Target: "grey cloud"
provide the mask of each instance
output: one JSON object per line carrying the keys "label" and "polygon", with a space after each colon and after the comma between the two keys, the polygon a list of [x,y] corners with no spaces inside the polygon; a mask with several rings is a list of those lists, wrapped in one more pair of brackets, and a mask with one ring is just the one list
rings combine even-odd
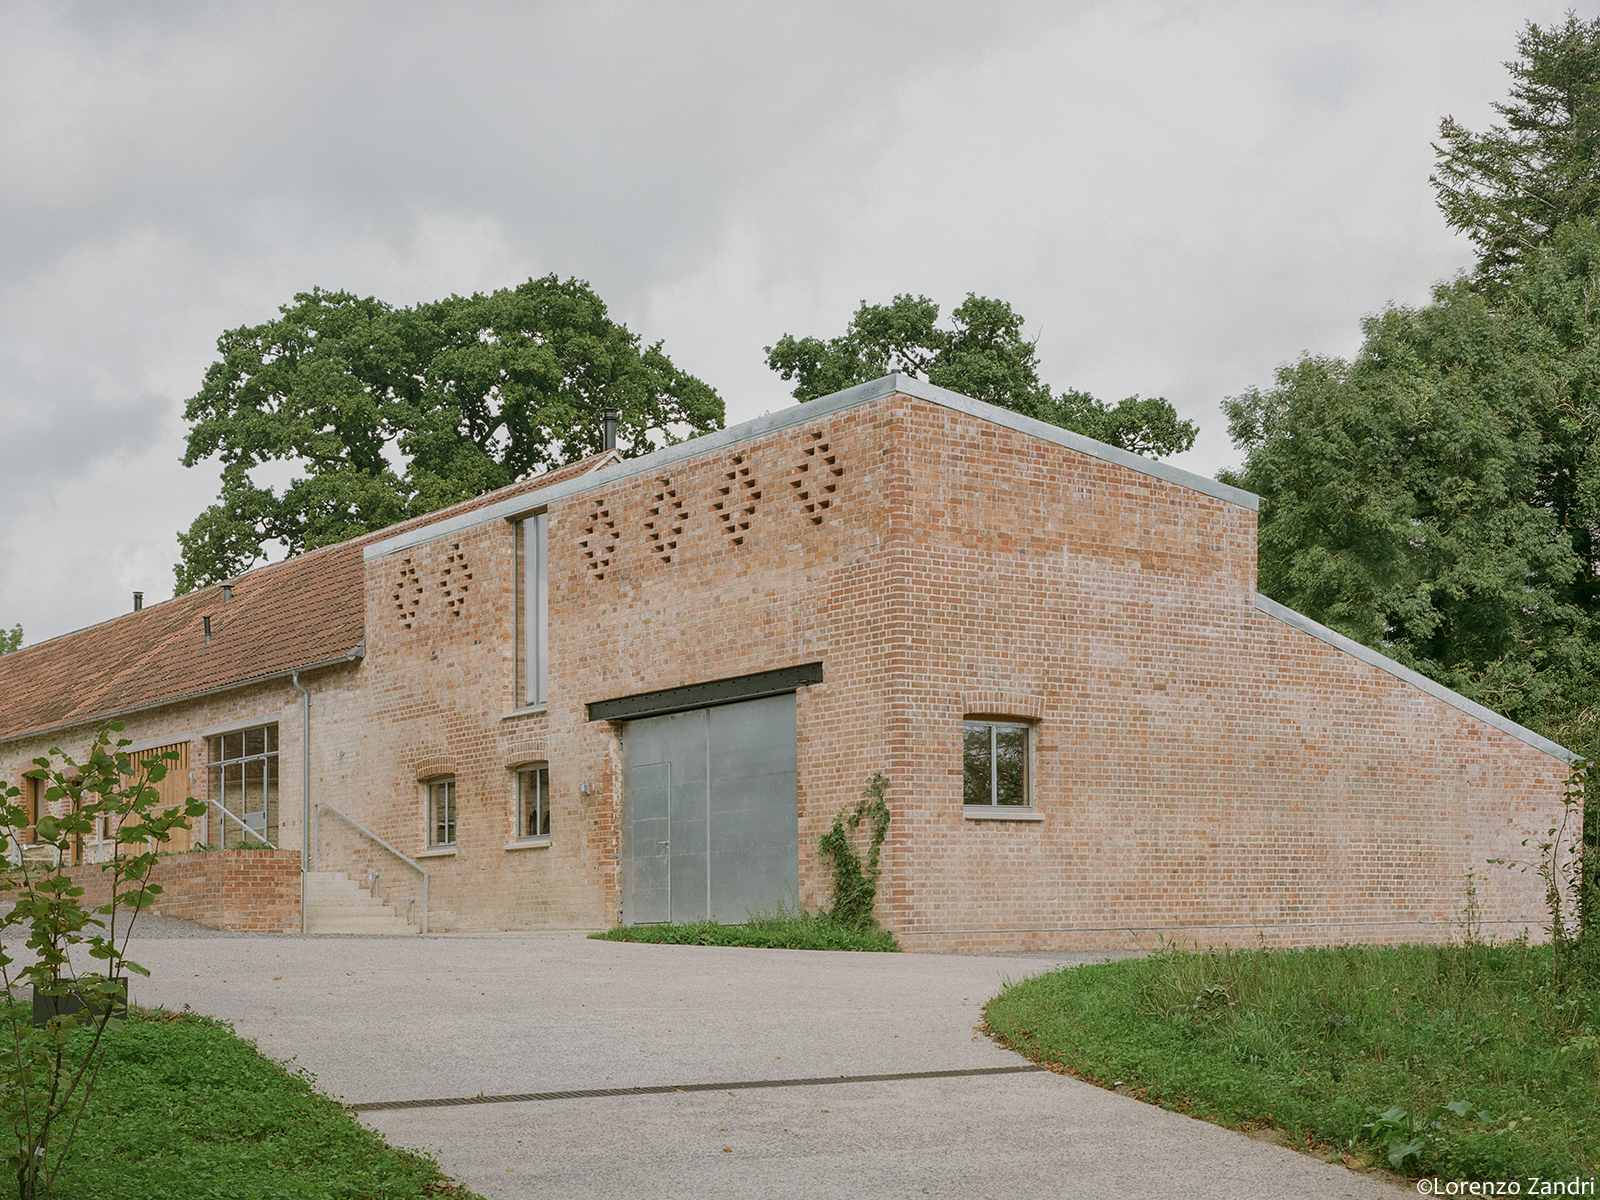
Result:
{"label": "grey cloud", "polygon": [[182,400],[195,391],[222,329],[265,320],[295,293],[320,284],[406,303],[556,272],[589,278],[618,315],[724,393],[734,420],[791,402],[760,351],[782,332],[836,334],[858,302],[923,290],[949,308],[969,291],[1006,297],[1031,319],[1049,380],[1109,397],[1162,393],[1203,424],[1200,446],[1183,464],[1207,472],[1232,459],[1215,405],[1305,349],[1349,352],[1361,317],[1392,299],[1417,302],[1465,256],[1431,210],[1426,142],[1441,115],[1504,94],[1503,61],[1524,18],[1559,19],[1563,5],[1539,0],[1432,0],[1412,6],[1369,4],[556,3],[18,4],[0,8],[0,373],[1,465],[26,493],[0,515],[0,628],[22,619],[31,639],[120,612],[130,585],[160,595],[177,552],[173,536],[211,497],[215,472],[182,470]]}

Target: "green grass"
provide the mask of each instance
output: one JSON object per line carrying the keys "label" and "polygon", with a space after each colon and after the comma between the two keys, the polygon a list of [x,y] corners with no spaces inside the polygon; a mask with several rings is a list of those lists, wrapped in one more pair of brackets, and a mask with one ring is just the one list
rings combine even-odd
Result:
{"label": "green grass", "polygon": [[[120,1028],[107,1031],[100,1077],[52,1194],[60,1200],[406,1200],[423,1197],[474,1200],[473,1194],[444,1179],[435,1163],[418,1153],[389,1147],[378,1134],[360,1125],[344,1108],[315,1089],[309,1078],[261,1056],[252,1043],[239,1038],[223,1023],[187,1013],[137,1013]],[[0,1195],[16,1196],[14,1178],[0,1177]]]}
{"label": "green grass", "polygon": [[[1332,1155],[1348,1152],[1375,1166],[1407,1172],[1477,1180],[1592,1177],[1600,1165],[1600,988],[1555,979],[1549,946],[1351,947],[1297,951],[1162,952],[1142,959],[1064,969],[1010,985],[986,1007],[989,1026],[1001,1039],[1031,1059],[1142,1099],[1236,1128],[1276,1128],[1288,1143]],[[1437,1107],[1455,1102],[1472,1110],[1464,1116]]]}
{"label": "green grass", "polygon": [[785,911],[753,914],[747,924],[727,925],[711,921],[676,924],[654,924],[625,926],[589,935],[595,939],[627,942],[813,950],[897,952],[901,949],[892,934],[880,929],[856,930],[815,913]]}

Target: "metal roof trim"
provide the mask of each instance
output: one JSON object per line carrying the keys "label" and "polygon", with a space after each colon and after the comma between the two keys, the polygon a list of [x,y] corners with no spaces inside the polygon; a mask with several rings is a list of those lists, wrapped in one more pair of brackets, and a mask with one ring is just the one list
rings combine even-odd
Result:
{"label": "metal roof trim", "polygon": [[562,499],[640,475],[668,471],[679,463],[898,394],[937,404],[1252,510],[1259,509],[1259,497],[1235,487],[1094,440],[899,373],[893,374],[720,430],[538,490],[513,497],[363,547],[363,556],[369,561],[483,524],[526,517]]}

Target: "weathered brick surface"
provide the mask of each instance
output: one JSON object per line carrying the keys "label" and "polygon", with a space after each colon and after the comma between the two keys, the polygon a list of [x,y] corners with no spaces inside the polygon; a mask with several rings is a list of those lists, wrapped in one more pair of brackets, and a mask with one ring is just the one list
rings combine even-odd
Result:
{"label": "weathered brick surface", "polygon": [[[929,405],[906,405],[901,444],[915,448],[905,502],[904,587],[896,605],[897,641],[912,648],[894,728],[900,818],[893,833],[888,921],[915,947],[1054,946],[1109,947],[1164,938],[1290,944],[1334,940],[1389,941],[1447,937],[1464,899],[1464,871],[1485,875],[1486,914],[1502,935],[1539,921],[1539,896],[1527,877],[1487,867],[1488,858],[1519,856],[1525,831],[1548,827],[1566,765],[1391,676],[1254,609],[1254,513],[1108,463],[1038,447],[1026,438]],[[1018,692],[1036,705],[1035,802],[1046,818],[1037,824],[964,822],[960,806],[961,710],[982,711],[984,691]]]}
{"label": "weathered brick surface", "polygon": [[[890,776],[893,813],[878,913],[910,949],[1107,948],[1166,939],[1286,944],[1447,938],[1473,870],[1489,931],[1505,935],[1539,923],[1537,879],[1487,867],[1489,858],[1515,856],[1557,809],[1566,764],[1256,609],[1253,511],[924,400],[896,395],[582,492],[550,505],[550,705],[541,712],[516,709],[516,526],[501,519],[469,527],[365,563],[365,661],[312,676],[312,797],[335,805],[429,871],[433,929],[602,927],[618,919],[623,821],[622,727],[585,721],[584,703],[820,660],[827,680],[798,693],[802,902],[825,899],[816,841],[876,770]],[[1006,715],[1034,722],[1033,787],[1038,822],[967,820],[961,808],[961,730],[965,714]],[[276,683],[138,717],[138,738],[269,711],[281,722],[283,845],[299,848],[299,695]],[[419,889],[417,871],[323,811],[317,849],[323,868],[344,870],[400,905]],[[549,762],[553,835],[548,846],[512,849],[515,766]],[[457,779],[457,843],[452,854],[427,857],[422,781],[444,773]],[[13,779],[27,755],[5,748]]]}
{"label": "weathered brick surface", "polygon": [[[163,889],[146,911],[158,915],[191,920],[214,928],[242,932],[298,933],[300,926],[300,853],[280,850],[217,850],[160,857],[149,880]],[[66,872],[85,891],[82,902],[88,908],[110,902],[111,874],[94,863],[69,867]]]}
{"label": "weathered brick surface", "polygon": [[[130,741],[130,749],[182,743],[190,746],[186,795],[207,798],[208,733],[273,722],[279,727],[279,791],[276,847],[299,852],[302,842],[302,720],[300,695],[286,678],[234,689],[196,700],[144,710],[120,717],[127,727],[116,737]],[[84,761],[92,748],[95,726],[84,726],[39,737],[15,739],[0,746],[0,777],[24,788],[24,774],[38,757],[51,757],[56,748],[78,761]],[[314,764],[327,754],[317,743],[316,721],[327,711],[329,715],[348,708],[359,691],[356,663],[323,668],[300,676],[312,696]],[[225,821],[212,806],[207,816],[194,822],[195,836],[202,834],[212,845],[238,843],[244,836],[236,820]]]}

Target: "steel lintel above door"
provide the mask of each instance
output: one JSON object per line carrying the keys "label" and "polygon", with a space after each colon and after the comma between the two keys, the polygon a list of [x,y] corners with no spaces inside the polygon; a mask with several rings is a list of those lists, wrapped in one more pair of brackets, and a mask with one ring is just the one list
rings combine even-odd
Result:
{"label": "steel lintel above door", "polygon": [[638,719],[757,699],[796,691],[799,687],[823,682],[822,662],[814,662],[797,666],[709,682],[587,703],[586,708],[588,721]]}

